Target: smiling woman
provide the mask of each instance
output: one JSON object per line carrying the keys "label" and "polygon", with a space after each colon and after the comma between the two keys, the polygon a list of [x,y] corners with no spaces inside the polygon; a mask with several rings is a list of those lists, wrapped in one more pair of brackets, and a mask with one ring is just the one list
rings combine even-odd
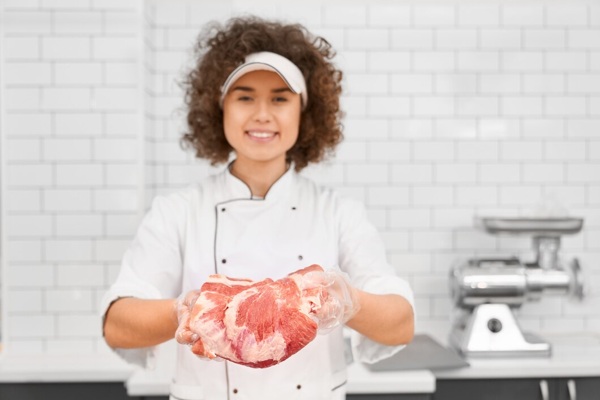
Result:
{"label": "smiling woman", "polygon": [[[129,360],[144,358],[145,349],[175,337],[178,343],[176,367],[171,388],[172,398],[217,400],[233,395],[264,399],[299,398],[342,400],[346,393],[346,367],[343,326],[353,329],[351,343],[358,359],[369,363],[392,355],[412,339],[414,328],[413,298],[409,283],[396,275],[387,260],[383,243],[361,204],[322,186],[299,174],[307,165],[321,161],[341,141],[341,73],[332,62],[333,52],[325,39],[312,36],[302,25],[280,23],[251,17],[234,19],[202,34],[197,46],[198,62],[189,75],[187,91],[188,125],[183,141],[195,148],[197,156],[218,165],[234,158],[224,170],[183,191],[157,197],[138,231],[137,237],[124,256],[120,275],[101,302],[106,342]],[[223,282],[251,282],[232,295],[229,283],[211,291],[207,283]],[[280,280],[314,264],[309,278]],[[300,341],[289,333],[307,332]],[[226,360],[224,365],[210,360],[218,356]]]}
{"label": "smiling woman", "polygon": [[251,71],[240,77],[226,94],[223,101],[224,129],[225,137],[236,153],[236,161],[231,168],[231,173],[247,183],[256,197],[264,197],[268,188],[251,178],[260,175],[259,170],[265,170],[277,177],[283,175],[288,166],[286,155],[296,142],[298,137],[301,103],[300,95],[292,92],[281,77],[273,71]]}

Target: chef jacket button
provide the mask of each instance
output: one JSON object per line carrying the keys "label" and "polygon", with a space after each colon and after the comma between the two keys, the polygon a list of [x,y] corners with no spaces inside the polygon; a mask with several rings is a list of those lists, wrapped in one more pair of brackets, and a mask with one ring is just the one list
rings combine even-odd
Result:
{"label": "chef jacket button", "polygon": [[221,260],[222,264],[224,264],[228,261],[225,259],[223,259]]}
{"label": "chef jacket button", "polygon": [[298,259],[301,260],[303,260],[303,256],[302,255],[298,255]]}
{"label": "chef jacket button", "polygon": [[222,210],[220,211],[225,212],[226,210],[226,208],[224,207],[220,209]]}
{"label": "chef jacket button", "polygon": [[294,206],[290,208],[293,210],[296,210],[296,207]]}
{"label": "chef jacket button", "polygon": [[238,393],[238,389],[234,388],[233,391],[234,394],[237,394]]}
{"label": "chef jacket button", "polygon": [[299,390],[301,389],[301,385],[299,384],[295,387]]}

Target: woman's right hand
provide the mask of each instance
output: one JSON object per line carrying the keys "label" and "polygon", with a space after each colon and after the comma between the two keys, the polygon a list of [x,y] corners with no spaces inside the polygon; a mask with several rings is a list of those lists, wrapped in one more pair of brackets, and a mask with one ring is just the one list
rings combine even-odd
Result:
{"label": "woman's right hand", "polygon": [[192,331],[190,327],[190,323],[191,313],[197,300],[200,295],[200,290],[193,290],[189,292],[181,295],[175,301],[175,306],[178,322],[178,327],[175,333],[175,338],[179,344],[189,345],[193,353],[201,357],[214,358],[215,356],[206,352],[203,344],[198,334]]}

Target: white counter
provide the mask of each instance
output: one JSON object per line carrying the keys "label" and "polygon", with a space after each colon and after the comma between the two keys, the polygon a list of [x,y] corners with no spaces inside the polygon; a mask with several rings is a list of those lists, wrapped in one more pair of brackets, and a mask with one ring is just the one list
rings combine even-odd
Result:
{"label": "white counter", "polygon": [[108,356],[60,356],[39,355],[35,356],[0,356],[0,383],[48,382],[117,382],[126,380],[134,373],[134,368],[116,357]]}
{"label": "white counter", "polygon": [[545,334],[544,338],[552,344],[552,356],[548,358],[519,358],[517,363],[514,359],[468,359],[470,367],[452,370],[436,371],[435,376],[439,379],[465,379],[498,378],[580,377],[593,376],[600,377],[600,332],[574,332],[566,334]]}
{"label": "white counter", "polygon": [[348,376],[347,393],[352,394],[398,393],[431,393],[435,392],[435,383],[436,379],[433,373],[428,370],[421,370],[394,372],[374,372],[370,371],[361,364],[355,362],[348,367]]}
{"label": "white counter", "polygon": [[[431,393],[435,391],[436,379],[459,379],[561,377],[580,377],[591,376],[600,377],[600,333],[581,333],[550,336],[545,336],[553,343],[553,355],[549,358],[493,359],[469,359],[470,367],[432,372],[428,370],[381,372],[372,372],[359,363],[353,363],[348,369],[348,393],[358,394],[365,393]],[[0,358],[0,383],[51,382],[125,382],[129,395],[168,395],[170,374],[165,366],[159,364],[155,370],[143,370],[127,365],[115,356],[30,356],[10,357],[5,355]]]}

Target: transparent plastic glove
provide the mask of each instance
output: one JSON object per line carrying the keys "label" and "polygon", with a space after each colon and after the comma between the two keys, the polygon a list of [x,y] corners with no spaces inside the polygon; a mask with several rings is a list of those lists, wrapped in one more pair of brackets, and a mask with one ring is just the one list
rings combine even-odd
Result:
{"label": "transparent plastic glove", "polygon": [[194,333],[189,327],[191,312],[200,294],[200,290],[193,290],[179,296],[175,303],[177,317],[178,319],[178,327],[175,334],[175,338],[178,343],[188,345],[193,353],[204,358],[214,358],[215,355],[206,352],[198,334]]}
{"label": "transparent plastic glove", "polygon": [[330,270],[309,272],[303,276],[303,284],[305,292],[308,296],[315,296],[310,300],[314,303],[310,314],[316,318],[318,326],[319,333],[326,333],[340,325],[344,324],[354,316],[359,311],[360,307],[357,290],[351,284],[348,275],[340,270]]}

